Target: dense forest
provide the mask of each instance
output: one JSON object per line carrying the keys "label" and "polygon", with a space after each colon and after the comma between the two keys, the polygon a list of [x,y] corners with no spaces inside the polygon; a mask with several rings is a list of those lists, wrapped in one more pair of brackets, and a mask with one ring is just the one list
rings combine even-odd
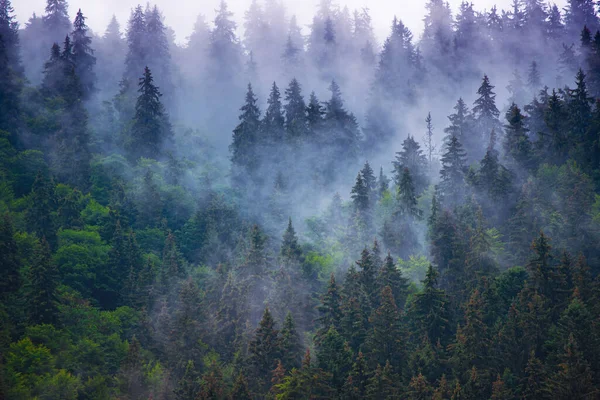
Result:
{"label": "dense forest", "polygon": [[0,399],[457,399],[600,399],[600,8],[593,0],[569,0],[564,9],[535,0],[514,0],[509,10],[478,10],[465,1],[454,15],[444,0],[428,0],[422,35],[417,39],[397,17],[383,43],[376,41],[368,8],[352,11],[329,0],[322,0],[309,27],[302,27],[279,0],[251,1],[244,16],[233,16],[224,0],[212,17],[199,16],[191,36],[181,45],[155,5],[136,6],[123,28],[115,17],[102,35],[89,30],[85,10],[69,10],[65,0],[47,0],[46,10],[20,27],[10,0],[0,0]]}

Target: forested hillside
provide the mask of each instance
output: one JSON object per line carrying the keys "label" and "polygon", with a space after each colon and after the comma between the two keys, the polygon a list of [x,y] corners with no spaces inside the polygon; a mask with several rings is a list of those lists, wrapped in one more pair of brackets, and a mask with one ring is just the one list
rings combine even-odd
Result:
{"label": "forested hillside", "polygon": [[137,6],[122,27],[115,17],[103,33],[90,31],[86,11],[69,9],[65,0],[52,0],[22,27],[16,21],[18,4],[0,0],[0,399],[257,399],[565,399],[600,399],[600,11],[593,0],[569,0],[565,9],[536,0],[514,0],[510,9],[481,10],[464,1],[455,15],[443,0],[428,0],[422,36],[414,36],[397,16],[383,44],[375,37],[368,9],[355,10],[322,0],[309,27],[303,27],[280,0],[251,1],[244,16],[231,14],[226,3],[198,18],[192,35],[181,45],[156,5]]}

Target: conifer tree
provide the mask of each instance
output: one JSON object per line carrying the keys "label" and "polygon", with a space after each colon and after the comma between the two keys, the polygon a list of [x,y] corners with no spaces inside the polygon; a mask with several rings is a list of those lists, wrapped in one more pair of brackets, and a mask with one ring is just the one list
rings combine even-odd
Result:
{"label": "conifer tree", "polygon": [[383,167],[380,167],[380,171],[378,181],[377,179],[378,187],[378,194],[379,198],[382,198],[384,194],[388,191],[390,182],[386,175],[383,172]]}
{"label": "conifer tree", "polygon": [[282,257],[290,262],[295,261],[299,261],[302,253],[301,249],[298,243],[298,239],[295,231],[293,227],[291,218],[289,218],[288,225],[283,237],[280,253]]}
{"label": "conifer tree", "polygon": [[[198,398],[202,400],[217,399],[221,399],[225,397],[225,384],[223,381],[223,373],[218,363],[214,359],[202,377],[201,382],[201,386]],[[238,386],[238,381],[240,380],[241,374],[236,380],[236,389]],[[244,378],[240,383],[245,382]],[[247,393],[247,384],[245,387]]]}
{"label": "conifer tree", "polygon": [[532,61],[529,68],[528,72],[527,81],[527,85],[531,93],[536,93],[540,89],[542,84],[541,81],[541,75],[539,71],[537,61]]}
{"label": "conifer tree", "polygon": [[361,173],[365,186],[368,187],[370,198],[377,188],[377,181],[373,170],[370,165],[368,161],[366,161],[360,173]]}
{"label": "conifer tree", "polygon": [[447,134],[446,141],[453,136],[457,136],[460,140],[472,134],[471,131],[471,116],[467,107],[465,103],[462,98],[459,98],[454,108],[455,113],[447,117],[450,121],[450,126],[444,129],[444,132]]}
{"label": "conifer tree", "polygon": [[[248,400],[252,400],[252,396],[248,386],[248,383],[245,377],[240,373],[235,380],[233,388],[231,392],[231,399]],[[208,398],[212,398],[214,397],[206,397]],[[215,397],[218,398],[220,397]]]}
{"label": "conifer tree", "polygon": [[351,192],[351,196],[355,211],[365,214],[369,212],[370,206],[370,192],[368,187],[365,182],[361,173],[358,173],[356,180]]}
{"label": "conifer tree", "polygon": [[352,369],[344,385],[344,398],[355,400],[364,399],[366,395],[366,387],[367,387],[369,371],[363,353],[359,351],[352,367]]}
{"label": "conifer tree", "polygon": [[136,103],[131,133],[126,144],[127,149],[131,158],[136,159],[140,157],[152,158],[156,159],[162,156],[162,146],[167,144],[172,135],[170,122],[162,104],[160,99],[162,95],[156,85],[150,69],[146,67],[143,75],[139,80],[139,96]]}
{"label": "conifer tree", "polygon": [[[496,105],[496,95],[487,75],[484,75],[482,83],[477,92],[479,96],[474,103],[473,112],[474,118],[480,132],[486,135],[493,129],[499,126],[498,118],[500,113]],[[473,145],[469,150],[473,152],[472,156],[476,158],[476,159],[480,157],[483,149],[484,148],[482,144],[487,142],[486,137],[480,137],[473,137],[472,143]]]}
{"label": "conifer tree", "polygon": [[389,252],[385,259],[382,267],[379,273],[378,280],[380,290],[383,290],[387,285],[391,288],[393,297],[396,304],[400,310],[404,309],[405,304],[408,293],[408,279],[402,276],[402,272],[396,267]]}
{"label": "conifer tree", "polygon": [[369,320],[373,327],[368,336],[366,342],[366,346],[369,358],[374,365],[381,364],[389,361],[393,364],[395,368],[401,368],[403,362],[404,352],[403,334],[401,330],[400,321],[400,314],[394,299],[391,287],[387,286],[381,292],[381,304],[377,310],[374,310]]}
{"label": "conifer tree", "polygon": [[12,220],[8,213],[4,213],[0,218],[0,274],[2,277],[2,281],[0,281],[0,301],[5,301],[9,295],[15,293],[19,290],[21,283],[20,269],[20,264],[18,260],[18,251],[17,244],[14,237],[14,232]]}
{"label": "conifer tree", "polygon": [[422,213],[417,206],[416,193],[411,174],[409,168],[404,168],[402,175],[397,187],[397,199],[399,206],[399,213],[404,216],[410,216],[408,217],[419,219]]}
{"label": "conifer tree", "polygon": [[275,82],[274,81],[267,103],[268,105],[262,123],[264,131],[264,137],[261,137],[261,140],[265,140],[267,143],[275,145],[283,142],[283,139],[285,119],[282,107],[280,91]]}
{"label": "conifer tree", "polygon": [[317,346],[317,367],[330,375],[329,378],[332,387],[339,393],[341,392],[346,378],[352,366],[352,362],[353,354],[347,343],[344,339],[332,325]]}
{"label": "conifer tree", "polygon": [[574,334],[570,334],[559,364],[559,370],[547,381],[548,390],[553,393],[556,399],[565,399],[585,398],[595,391],[592,379],[592,374],[588,363],[579,349],[578,344],[573,335]]}
{"label": "conifer tree", "polygon": [[285,98],[286,104],[284,105],[285,119],[285,124],[287,135],[290,140],[296,140],[305,137],[307,134],[306,104],[302,96],[301,87],[298,81],[294,78],[290,83],[285,92]]}
{"label": "conifer tree", "polygon": [[21,64],[20,48],[19,29],[19,25],[14,14],[14,9],[10,0],[2,0],[0,3],[0,37],[2,40],[4,48],[4,55],[2,57],[6,57],[7,67],[17,76],[21,76],[23,73],[23,67]]}
{"label": "conifer tree", "polygon": [[31,198],[33,206],[28,209],[26,218],[28,225],[32,231],[36,234],[38,238],[46,238],[51,247],[55,244],[56,239],[55,222],[54,212],[56,211],[56,200],[54,192],[54,183],[40,171],[37,174],[31,190]]}
{"label": "conifer tree", "polygon": [[248,350],[249,352],[249,363],[255,382],[254,386],[262,393],[266,391],[269,383],[267,378],[272,370],[276,367],[276,361],[281,357],[279,345],[279,334],[275,327],[275,323],[268,306],[265,311],[253,338],[249,344]]}
{"label": "conifer tree", "polygon": [[44,27],[51,37],[51,39],[55,41],[60,38],[63,38],[66,33],[69,32],[70,25],[70,20],[67,9],[68,5],[66,0],[47,0],[45,11],[46,13],[43,18]]}
{"label": "conifer tree", "polygon": [[508,123],[505,128],[506,136],[505,134],[504,150],[509,159],[515,163],[517,167],[529,169],[533,166],[533,156],[531,143],[527,134],[528,129],[525,126],[525,119],[517,105],[513,103],[506,115],[506,118]]}
{"label": "conifer tree", "polygon": [[196,398],[199,392],[199,386],[198,379],[194,364],[192,360],[188,360],[183,377],[179,381],[174,393],[177,400],[184,400]]}
{"label": "conifer tree", "polygon": [[450,332],[450,319],[449,300],[446,295],[445,291],[437,287],[438,277],[438,272],[434,269],[432,265],[429,265],[423,284],[423,290],[415,295],[413,301],[410,305],[409,311],[411,318],[416,324],[416,331],[427,336],[431,343],[435,345],[439,339],[443,344]]}
{"label": "conifer tree", "polygon": [[420,147],[419,143],[415,141],[413,137],[409,135],[402,143],[402,151],[396,153],[396,160],[393,162],[394,166],[394,180],[396,186],[400,186],[404,172],[404,169],[408,169],[414,183],[415,191],[416,195],[420,195],[426,188],[429,184],[427,174],[427,159]]}
{"label": "conifer tree", "polygon": [[452,136],[446,146],[446,151],[441,158],[442,168],[440,172],[440,181],[439,188],[445,201],[450,205],[457,205],[464,194],[465,180],[465,172],[466,154],[460,142],[456,136]]}
{"label": "conifer tree", "polygon": [[397,377],[393,372],[390,362],[388,361],[383,368],[378,364],[374,373],[369,380],[366,389],[366,399],[372,400],[381,399],[388,399],[398,397],[398,389],[396,385]]}
{"label": "conifer tree", "polygon": [[306,110],[307,119],[308,127],[313,135],[322,124],[325,112],[320,102],[313,91],[311,93],[308,104]]}
{"label": "conifer tree", "polygon": [[333,273],[332,272],[326,293],[321,297],[321,304],[318,308],[319,314],[318,322],[320,327],[317,333],[316,338],[317,342],[322,339],[332,325],[337,330],[339,330],[342,317],[341,298]]}
{"label": "conifer tree", "polygon": [[73,24],[74,29],[71,34],[73,46],[72,49],[75,72],[79,79],[83,99],[89,99],[95,88],[95,83],[96,77],[93,69],[96,62],[94,55],[94,50],[90,47],[92,40],[88,33],[88,28],[85,22],[86,18],[79,9]]}
{"label": "conifer tree", "polygon": [[53,324],[57,322],[58,313],[57,304],[57,295],[56,291],[59,283],[59,274],[56,265],[51,258],[51,253],[49,245],[45,238],[42,238],[33,255],[33,262],[30,270],[28,294],[29,318],[33,324]]}
{"label": "conifer tree", "polygon": [[288,312],[283,323],[280,333],[278,346],[280,350],[281,358],[281,362],[287,370],[291,370],[294,368],[300,368],[303,348],[300,334],[297,329],[291,312]]}
{"label": "conifer tree", "polygon": [[429,166],[431,168],[433,160],[433,155],[436,150],[436,146],[433,139],[433,125],[432,121],[431,112],[429,112],[427,117],[425,121],[426,123],[426,132],[423,139],[424,143],[424,147],[426,154],[428,158]]}
{"label": "conifer tree", "polygon": [[257,100],[249,83],[245,104],[241,109],[242,113],[239,117],[240,122],[233,132],[233,139],[229,149],[232,155],[231,161],[238,170],[234,170],[234,183],[240,186],[244,184],[246,174],[252,175],[258,167],[258,162],[256,152],[256,147],[259,139],[260,115],[260,111],[256,104]]}

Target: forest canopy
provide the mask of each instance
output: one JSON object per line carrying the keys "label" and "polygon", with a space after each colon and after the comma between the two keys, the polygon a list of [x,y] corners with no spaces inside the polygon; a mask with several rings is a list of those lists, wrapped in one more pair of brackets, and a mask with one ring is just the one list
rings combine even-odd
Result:
{"label": "forest canopy", "polygon": [[482,10],[465,1],[454,13],[443,0],[427,0],[422,34],[417,39],[399,17],[393,17],[387,38],[379,44],[368,8],[353,10],[329,0],[321,0],[308,27],[302,27],[281,0],[249,1],[245,15],[233,15],[225,1],[198,18],[186,43],[175,43],[173,31],[157,6],[149,3],[132,8],[128,21],[113,19],[102,34],[92,32],[87,23],[95,17],[68,7],[66,0],[47,0],[46,9],[20,26],[11,0],[0,0],[0,399],[164,400],[253,399],[515,399],[600,399],[600,6],[591,0],[568,0],[564,9],[535,0],[514,0],[510,8]]}

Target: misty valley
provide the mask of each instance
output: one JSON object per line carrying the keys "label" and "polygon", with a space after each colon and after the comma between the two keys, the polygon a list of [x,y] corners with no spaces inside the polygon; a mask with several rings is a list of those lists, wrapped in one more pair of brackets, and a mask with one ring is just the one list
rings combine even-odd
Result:
{"label": "misty valley", "polygon": [[243,13],[233,13],[226,2],[198,17],[189,38],[176,40],[172,22],[152,3],[134,6],[127,21],[112,20],[103,32],[93,32],[87,24],[96,17],[61,0],[46,0],[46,8],[19,25],[19,1],[0,0],[0,400],[86,400],[405,399],[600,400],[600,4],[592,0],[567,0],[565,8],[538,0],[516,0],[486,9],[465,1],[454,9],[444,0],[427,0],[421,33],[412,33],[399,16],[390,18],[387,38],[377,38],[369,8],[354,10],[330,0],[320,0],[308,25],[301,24],[284,0],[248,0]]}

